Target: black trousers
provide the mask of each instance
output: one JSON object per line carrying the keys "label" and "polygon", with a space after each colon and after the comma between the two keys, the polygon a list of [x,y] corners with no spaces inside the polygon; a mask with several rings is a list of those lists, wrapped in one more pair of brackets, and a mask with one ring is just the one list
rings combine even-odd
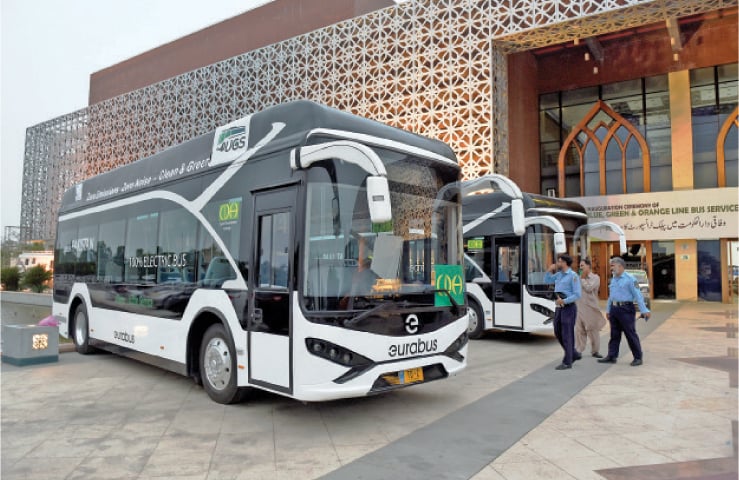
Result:
{"label": "black trousers", "polygon": [[574,331],[577,313],[577,306],[573,303],[562,307],[556,308],[553,326],[555,335],[564,351],[564,355],[562,363],[566,365],[572,365],[574,359],[580,356],[575,350],[575,346]]}
{"label": "black trousers", "polygon": [[609,320],[611,332],[608,347],[608,356],[614,358],[618,357],[622,332],[626,337],[627,341],[633,355],[634,359],[642,359],[643,353],[640,345],[640,341],[635,327],[636,319],[636,311],[633,304],[621,306],[612,306],[609,313]]}

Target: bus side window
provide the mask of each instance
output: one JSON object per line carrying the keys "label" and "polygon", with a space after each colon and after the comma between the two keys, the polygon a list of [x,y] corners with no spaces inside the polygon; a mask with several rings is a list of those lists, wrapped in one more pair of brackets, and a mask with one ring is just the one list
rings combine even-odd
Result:
{"label": "bus side window", "polygon": [[73,242],[73,247],[75,247],[77,257],[75,274],[78,279],[85,281],[89,281],[96,275],[97,263],[96,239],[98,235],[98,227],[97,223],[87,224],[83,220],[80,225],[77,237]]}
{"label": "bus side window", "polygon": [[153,259],[157,252],[158,211],[131,216],[128,220],[125,257],[129,263],[125,271],[125,282],[140,284],[150,284],[156,281],[156,270]]}
{"label": "bus side window", "polygon": [[[241,251],[242,197],[214,199],[203,208],[203,215],[210,223],[230,254],[238,264],[240,272],[247,278],[248,268],[247,264],[239,259]],[[207,288],[220,288],[224,281],[238,278],[236,273],[229,262],[225,253],[217,241],[203,225],[199,226],[196,268],[197,282]]]}
{"label": "bus side window", "polygon": [[166,265],[160,265],[157,272],[157,283],[187,283],[194,282],[196,238],[197,232],[197,220],[187,211],[183,209],[176,209],[161,212],[158,248],[158,254],[167,259]]}
{"label": "bus side window", "polygon": [[66,301],[74,280],[73,277],[75,270],[76,257],[72,252],[72,241],[77,235],[77,224],[76,220],[69,220],[59,223],[57,238],[55,249],[56,267],[54,271],[54,290],[55,300]]}
{"label": "bus side window", "polygon": [[220,288],[224,281],[236,278],[236,274],[225,256],[223,251],[205,228],[201,227],[200,244],[197,255],[198,259],[197,271],[199,284],[207,288]]}
{"label": "bus side window", "polygon": [[289,221],[289,213],[279,213],[271,215],[265,215],[260,218],[259,273],[259,287],[287,289],[288,285]]}
{"label": "bus side window", "polygon": [[125,219],[120,219],[101,223],[100,226],[98,244],[98,260],[97,279],[102,282],[109,283],[123,282],[124,258],[124,247],[122,243],[125,235]]}

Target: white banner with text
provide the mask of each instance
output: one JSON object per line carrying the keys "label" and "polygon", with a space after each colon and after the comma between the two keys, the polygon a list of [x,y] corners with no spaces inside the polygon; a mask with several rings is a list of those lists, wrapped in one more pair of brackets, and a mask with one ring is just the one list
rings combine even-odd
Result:
{"label": "white banner with text", "polygon": [[590,222],[609,220],[621,226],[625,232],[627,240],[704,239],[732,238],[739,237],[739,187],[692,190],[569,198],[582,204],[587,211]]}

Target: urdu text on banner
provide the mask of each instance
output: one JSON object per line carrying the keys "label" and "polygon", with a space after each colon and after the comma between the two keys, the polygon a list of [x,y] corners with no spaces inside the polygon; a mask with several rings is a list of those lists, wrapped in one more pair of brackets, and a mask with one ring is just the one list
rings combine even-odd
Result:
{"label": "urdu text on banner", "polygon": [[739,187],[690,190],[571,198],[584,206],[588,214],[589,222],[610,221],[622,227],[628,240],[654,240],[694,238],[701,239],[733,238],[739,236]]}

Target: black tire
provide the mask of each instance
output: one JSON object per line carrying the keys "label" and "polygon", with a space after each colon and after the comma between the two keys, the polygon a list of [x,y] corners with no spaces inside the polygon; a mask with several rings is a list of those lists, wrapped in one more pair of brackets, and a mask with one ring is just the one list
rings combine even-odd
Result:
{"label": "black tire", "polygon": [[72,337],[77,352],[81,354],[88,354],[93,353],[95,349],[89,343],[89,318],[84,303],[80,303],[74,311],[72,325]]}
{"label": "black tire", "polygon": [[482,311],[482,309],[476,301],[468,297],[468,307],[469,322],[467,331],[469,339],[479,339],[484,331],[485,320]]}
{"label": "black tire", "polygon": [[206,331],[201,342],[199,354],[199,366],[202,385],[209,397],[214,401],[221,404],[229,404],[241,402],[248,389],[240,389],[237,385],[237,374],[235,350],[232,339],[222,324],[218,323],[210,326]]}

